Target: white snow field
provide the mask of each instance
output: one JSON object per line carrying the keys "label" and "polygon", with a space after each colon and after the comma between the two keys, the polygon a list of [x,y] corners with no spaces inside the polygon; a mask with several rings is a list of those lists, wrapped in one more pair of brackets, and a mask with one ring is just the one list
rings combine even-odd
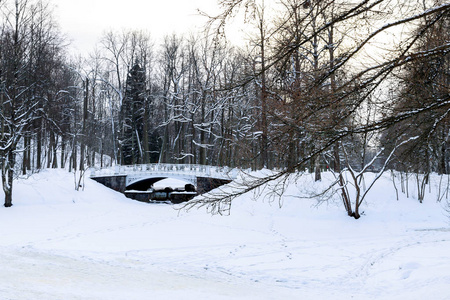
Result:
{"label": "white snow field", "polygon": [[[87,178],[84,191],[74,191],[74,175],[60,169],[42,172],[16,182],[13,200],[14,206],[10,208],[0,208],[0,299],[255,299],[450,299],[450,233],[446,199],[438,204],[435,185],[422,204],[414,198],[400,194],[400,201],[396,200],[394,187],[388,173],[377,182],[362,209],[366,212],[358,221],[347,216],[338,198],[317,207],[315,199],[300,199],[293,196],[315,187],[302,179],[290,184],[280,210],[278,202],[271,203],[261,197],[255,200],[253,194],[240,197],[233,204],[230,216],[211,216],[204,208],[187,212],[178,210],[172,205],[143,203],[131,200]],[[410,188],[412,195],[414,186],[411,180]]]}

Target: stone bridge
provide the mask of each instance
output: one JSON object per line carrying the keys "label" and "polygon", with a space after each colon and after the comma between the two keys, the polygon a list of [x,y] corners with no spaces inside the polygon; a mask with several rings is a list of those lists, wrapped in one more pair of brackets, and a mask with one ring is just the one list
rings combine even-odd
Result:
{"label": "stone bridge", "polygon": [[92,168],[90,178],[111,188],[122,193],[128,190],[133,190],[144,191],[154,183],[165,178],[173,178],[182,180],[192,184],[196,187],[198,194],[205,193],[224,184],[231,182],[237,175],[237,170],[224,167],[220,167],[199,165],[169,164],[141,164],[143,165],[123,166],[115,166],[110,168],[96,169]]}

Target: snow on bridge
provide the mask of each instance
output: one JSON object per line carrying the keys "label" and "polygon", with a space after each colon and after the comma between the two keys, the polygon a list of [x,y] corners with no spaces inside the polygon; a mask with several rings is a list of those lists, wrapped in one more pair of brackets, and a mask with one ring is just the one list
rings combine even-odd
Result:
{"label": "snow on bridge", "polygon": [[203,177],[228,180],[236,179],[237,175],[237,170],[226,167],[209,166],[205,165],[181,164],[138,164],[140,165],[124,166],[119,165],[108,168],[97,169],[95,168],[91,168],[91,177],[122,175],[127,175],[127,185],[129,185],[144,178],[157,177],[165,177],[186,179],[193,180],[198,177]]}

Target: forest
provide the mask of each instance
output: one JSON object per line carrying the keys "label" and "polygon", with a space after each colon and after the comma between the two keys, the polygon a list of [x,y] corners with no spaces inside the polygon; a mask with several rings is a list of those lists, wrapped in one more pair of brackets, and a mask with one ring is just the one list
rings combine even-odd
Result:
{"label": "forest", "polygon": [[[6,207],[12,206],[13,179],[46,168],[66,168],[70,171],[109,166],[113,164],[128,165],[154,163],[198,164],[257,170],[266,168],[279,171],[274,175],[250,183],[242,192],[254,189],[266,182],[297,172],[314,173],[316,181],[321,179],[321,172],[330,171],[336,176],[335,184],[349,216],[360,218],[359,206],[366,193],[359,189],[363,172],[394,170],[403,174],[417,174],[417,184],[425,186],[430,173],[449,174],[450,78],[450,3],[443,0],[359,0],[350,2],[342,0],[219,0],[220,14],[211,16],[205,11],[205,31],[184,35],[171,34],[159,41],[152,40],[150,28],[106,32],[88,57],[75,57],[68,52],[67,43],[55,20],[51,3],[41,0],[8,0],[0,2],[0,160]],[[230,22],[243,22],[247,38],[241,45],[233,44],[228,37]],[[223,195],[207,203],[227,202],[232,195]],[[349,179],[357,189],[356,196],[348,192]]]}

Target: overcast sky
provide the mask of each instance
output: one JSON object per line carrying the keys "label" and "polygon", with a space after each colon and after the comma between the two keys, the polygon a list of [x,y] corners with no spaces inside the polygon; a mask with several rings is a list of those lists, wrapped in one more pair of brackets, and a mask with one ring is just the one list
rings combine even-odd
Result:
{"label": "overcast sky", "polygon": [[197,12],[197,8],[209,12],[217,12],[216,0],[52,0],[55,5],[55,15],[62,29],[72,41],[72,51],[84,54],[92,51],[104,31],[110,29],[119,30],[123,28],[132,29],[144,29],[150,32],[154,39],[158,41],[166,34],[170,34],[174,32],[183,33],[194,31],[199,27],[203,26],[206,21],[206,17],[200,17]]}

